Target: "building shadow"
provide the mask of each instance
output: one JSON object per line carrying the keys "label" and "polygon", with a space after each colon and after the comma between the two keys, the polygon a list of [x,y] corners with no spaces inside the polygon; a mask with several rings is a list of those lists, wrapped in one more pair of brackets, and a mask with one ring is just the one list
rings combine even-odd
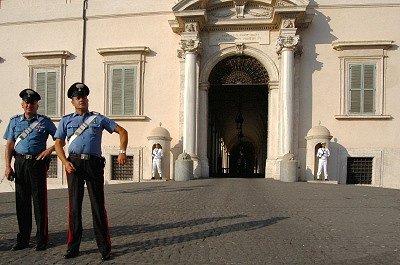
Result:
{"label": "building shadow", "polygon": [[[296,60],[296,69],[301,69],[301,71],[296,74],[297,78],[300,79],[300,74],[303,84],[299,84],[300,80],[296,80],[296,93],[298,93],[297,97],[302,98],[302,103],[298,105],[299,111],[298,111],[301,121],[306,126],[300,126],[298,130],[305,130],[297,132],[300,135],[307,135],[307,131],[313,126],[313,96],[320,91],[322,92],[327,89],[337,89],[337,87],[318,87],[314,82],[316,73],[321,72],[322,74],[324,66],[323,59],[319,59],[319,55],[317,52],[317,48],[323,45],[331,45],[333,41],[337,40],[337,37],[333,34],[333,30],[330,25],[331,23],[331,18],[318,11],[319,4],[317,0],[310,0],[309,5],[309,10],[313,12],[313,19],[308,27],[299,31],[298,33],[301,37],[302,53]],[[331,86],[335,84],[326,84],[325,85]],[[337,66],[339,69],[339,62]]]}

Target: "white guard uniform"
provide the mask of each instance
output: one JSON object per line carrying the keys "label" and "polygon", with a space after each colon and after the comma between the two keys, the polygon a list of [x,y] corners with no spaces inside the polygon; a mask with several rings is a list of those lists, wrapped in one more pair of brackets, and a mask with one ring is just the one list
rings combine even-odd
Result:
{"label": "white guard uniform", "polygon": [[153,160],[152,165],[152,176],[154,179],[155,175],[155,171],[157,170],[160,177],[161,179],[162,177],[161,159],[163,156],[163,150],[160,148],[154,148],[153,152],[152,153]]}
{"label": "white guard uniform", "polygon": [[328,179],[327,164],[327,160],[330,155],[330,152],[328,148],[321,148],[323,147],[319,148],[317,152],[317,156],[319,159],[318,170],[317,175],[317,179],[321,179],[320,178],[322,172],[322,168],[324,171],[324,176],[326,181]]}

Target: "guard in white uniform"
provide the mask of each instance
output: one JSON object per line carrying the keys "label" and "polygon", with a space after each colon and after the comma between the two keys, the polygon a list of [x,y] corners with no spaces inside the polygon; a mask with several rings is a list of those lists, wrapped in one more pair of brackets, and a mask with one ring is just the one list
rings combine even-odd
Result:
{"label": "guard in white uniform", "polygon": [[328,157],[330,156],[330,152],[328,148],[326,148],[326,142],[323,142],[321,143],[322,147],[318,149],[317,153],[317,157],[319,158],[318,170],[317,175],[317,179],[319,180],[323,169],[324,171],[324,180],[328,180],[327,163]]}
{"label": "guard in white uniform", "polygon": [[162,179],[162,175],[161,160],[163,156],[163,151],[161,146],[158,142],[152,153],[153,160],[152,165],[152,179],[155,179],[155,173],[157,169],[160,179]]}

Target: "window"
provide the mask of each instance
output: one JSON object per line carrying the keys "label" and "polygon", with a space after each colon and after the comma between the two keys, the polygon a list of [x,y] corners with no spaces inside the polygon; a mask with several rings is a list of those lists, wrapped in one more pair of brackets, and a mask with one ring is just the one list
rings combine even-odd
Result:
{"label": "window", "polygon": [[360,114],[375,114],[375,82],[376,64],[349,64],[349,103],[349,113]]}
{"label": "window", "polygon": [[106,105],[105,113],[113,118],[126,119],[146,119],[143,115],[143,96],[145,58],[146,54],[150,51],[148,47],[123,47],[121,48],[101,48],[97,50],[104,58],[105,71],[106,75],[105,90],[105,107]]}
{"label": "window", "polygon": [[63,114],[62,112],[64,99],[63,98],[64,92],[65,76],[66,60],[71,54],[67,51],[46,51],[42,52],[25,52],[21,54],[29,61],[29,73],[30,81],[29,86],[37,91],[41,96],[38,112],[53,118],[60,118]]}
{"label": "window", "polygon": [[133,175],[134,169],[133,165],[134,157],[132,156],[127,156],[126,165],[122,166],[118,164],[118,156],[113,155],[112,157],[111,155],[112,161],[112,180],[122,180],[124,181],[129,180],[133,180]]}
{"label": "window", "polygon": [[57,103],[59,98],[59,89],[58,87],[59,73],[58,69],[34,69],[34,88],[41,96],[41,100],[39,106],[38,113],[46,115],[50,117],[55,117],[60,116],[59,111],[59,107]]}
{"label": "window", "polygon": [[348,157],[347,162],[347,179],[346,184],[371,184],[372,182],[373,162],[373,158],[371,157]]}
{"label": "window", "polygon": [[48,178],[57,178],[57,155],[52,155],[54,154],[50,155],[50,161],[48,171]]}
{"label": "window", "polygon": [[334,117],[340,119],[390,119],[392,116],[385,114],[385,68],[387,57],[387,49],[393,46],[394,41],[336,41],[332,43],[334,49],[339,52],[340,66],[340,113]]}
{"label": "window", "polygon": [[110,115],[114,116],[116,115],[120,116],[137,115],[136,92],[137,66],[112,66],[110,71],[109,98],[110,98],[109,103]]}

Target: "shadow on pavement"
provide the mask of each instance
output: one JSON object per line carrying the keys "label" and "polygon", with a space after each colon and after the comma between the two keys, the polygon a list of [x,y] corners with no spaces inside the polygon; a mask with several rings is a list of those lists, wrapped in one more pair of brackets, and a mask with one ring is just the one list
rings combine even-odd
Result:
{"label": "shadow on pavement", "polygon": [[138,241],[120,245],[113,245],[112,250],[114,256],[121,256],[131,252],[147,250],[151,249],[155,247],[166,246],[196,240],[219,236],[225,234],[245,230],[253,230],[262,228],[276,223],[279,221],[289,218],[290,217],[276,217],[268,219],[255,221],[243,222],[199,231],[175,236],[161,238],[143,241]]}

